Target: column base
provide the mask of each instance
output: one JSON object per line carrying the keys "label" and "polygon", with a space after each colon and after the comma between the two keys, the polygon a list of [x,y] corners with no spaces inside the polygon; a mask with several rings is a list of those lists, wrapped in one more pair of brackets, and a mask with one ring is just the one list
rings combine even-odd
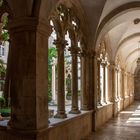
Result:
{"label": "column base", "polygon": [[102,104],[103,103],[99,102],[98,101],[97,106],[102,106]]}
{"label": "column base", "polygon": [[101,106],[105,106],[107,103],[103,101],[101,102]]}
{"label": "column base", "polygon": [[73,109],[68,113],[71,114],[80,114],[82,112],[78,109]]}
{"label": "column base", "polygon": [[67,114],[66,113],[61,111],[61,112],[58,111],[56,115],[55,114],[54,118],[58,118],[62,119],[67,118]]}

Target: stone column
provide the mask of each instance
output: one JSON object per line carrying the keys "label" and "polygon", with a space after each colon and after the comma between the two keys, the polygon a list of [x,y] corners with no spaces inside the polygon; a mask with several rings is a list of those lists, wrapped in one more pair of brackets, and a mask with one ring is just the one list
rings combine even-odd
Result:
{"label": "stone column", "polygon": [[113,99],[112,92],[112,69],[110,64],[109,62],[108,69],[108,90],[109,94],[108,95],[108,101],[111,102],[112,102],[112,97]]}
{"label": "stone column", "polygon": [[86,83],[86,88],[85,86],[86,90],[84,97],[84,100],[86,104],[85,105],[83,110],[90,110],[92,107],[91,103],[92,105],[91,101],[92,101],[91,97],[92,99],[91,94],[91,88],[90,90],[91,86],[91,81],[93,77],[92,78],[91,70],[92,66],[91,65],[91,53],[88,49],[86,52],[86,57],[85,55],[86,59],[86,65],[85,63],[86,69],[86,79],[85,77]]}
{"label": "stone column", "polygon": [[57,114],[53,117],[58,118],[66,118],[67,116],[65,112],[65,78],[64,63],[64,49],[67,44],[67,43],[64,39],[63,41],[61,40],[55,40],[54,44],[56,45],[58,57],[58,63],[57,61],[58,67],[58,86],[57,101]]}
{"label": "stone column", "polygon": [[119,93],[120,95],[119,91],[119,87],[120,89],[119,84],[119,68],[117,68],[117,99],[119,102]]}
{"label": "stone column", "polygon": [[94,109],[95,111],[97,104],[97,94],[96,96],[97,92],[97,82],[96,84],[97,80],[97,72],[96,68],[97,68],[96,52],[94,50],[90,49],[88,54],[89,58],[88,56],[89,60],[89,66],[88,64],[89,68],[88,68],[89,70],[88,75],[89,79],[88,77],[89,85],[90,86],[86,89],[90,89],[88,90],[89,94],[89,99],[88,103],[89,102],[88,106],[89,110],[92,109]]}
{"label": "stone column", "polygon": [[125,87],[124,80],[124,73],[125,75],[124,69],[121,70],[122,74],[122,83],[121,88],[122,86],[122,92],[121,90],[122,94],[123,104],[123,110],[124,108],[124,104],[125,96],[125,92],[124,87],[125,89],[124,85]]}
{"label": "stone column", "polygon": [[112,91],[113,97],[112,95],[113,99],[112,98],[113,106],[113,116],[117,116],[116,115],[118,111],[118,106],[116,96],[116,83],[117,85],[116,80],[116,67],[114,63],[111,64],[112,70]]}
{"label": "stone column", "polygon": [[56,60],[57,62],[56,58],[54,58],[52,64],[52,86],[51,84],[52,88],[52,100],[55,105],[57,102],[56,88],[56,69],[55,71],[56,64]]}
{"label": "stone column", "polygon": [[116,66],[115,68],[115,72],[114,70],[115,74],[115,99],[117,102],[118,98],[118,72]]}
{"label": "stone column", "polygon": [[79,114],[80,112],[78,105],[78,55],[77,57],[79,49],[80,48],[73,46],[71,46],[69,50],[70,50],[72,57],[72,108],[70,112],[69,113],[75,114]]}
{"label": "stone column", "polygon": [[116,90],[117,88],[116,99],[119,100],[119,70],[120,69],[116,68],[116,76],[117,82],[116,80],[117,84],[117,87]]}
{"label": "stone column", "polygon": [[105,102],[105,87],[104,89],[105,85],[104,82],[105,84],[104,79],[105,81],[104,77],[105,79],[104,72],[105,72],[104,69],[104,64],[105,63],[101,62],[100,69],[100,76],[101,80],[100,78],[101,84],[100,83],[101,95],[101,104],[103,105]]}
{"label": "stone column", "polygon": [[84,50],[81,54],[81,108],[82,110],[86,110],[87,108],[86,92],[86,55]]}
{"label": "stone column", "polygon": [[108,87],[109,89],[108,85],[109,87],[108,82],[109,82],[108,79],[108,63],[106,61],[105,70],[105,96],[106,94],[105,98],[105,102],[108,103],[109,99],[108,98],[109,94]]}
{"label": "stone column", "polygon": [[125,97],[126,99],[128,95],[127,86],[128,81],[127,76],[128,75],[126,71],[125,73],[125,80],[124,78],[125,82]]}
{"label": "stone column", "polygon": [[125,96],[124,93],[124,72],[125,74],[124,69],[121,70],[122,74],[122,86],[121,84],[122,90],[122,95],[123,101]]}
{"label": "stone column", "polygon": [[82,78],[81,77],[82,81],[81,79],[82,86],[81,84],[82,88],[81,86],[82,94],[82,105],[81,109],[84,110],[90,110],[90,77],[91,79],[90,74],[90,57],[87,50],[85,50],[85,47],[82,51],[81,62],[81,68],[82,66],[81,71],[81,76]]}
{"label": "stone column", "polygon": [[4,87],[4,97],[6,101],[6,107],[9,107],[10,105],[10,70],[11,56],[11,43],[10,42],[12,41],[9,40],[9,49],[7,61],[6,75]]}
{"label": "stone column", "polygon": [[106,103],[107,103],[106,100],[106,93],[107,95],[106,90],[106,63],[104,63],[103,66],[103,102]]}
{"label": "stone column", "polygon": [[48,127],[48,71],[48,38],[50,34],[50,28],[47,24],[47,22],[40,21],[36,18],[26,17],[21,17],[23,18],[18,18],[11,21],[10,20],[9,27],[11,42],[11,57],[10,74],[11,84],[10,88],[11,102],[11,119],[9,123],[11,130],[15,130],[17,134],[17,132],[22,131],[22,133],[18,136],[24,135],[24,132],[30,134],[31,136],[43,131],[47,129]]}
{"label": "stone column", "polygon": [[122,71],[120,67],[119,70],[119,99],[122,100]]}
{"label": "stone column", "polygon": [[97,78],[98,84],[98,91],[97,95],[98,93],[97,100],[97,105],[100,105],[98,106],[102,105],[101,102],[101,89],[100,85],[101,87],[100,82],[101,82],[100,79],[100,69],[101,61],[99,59],[97,64],[98,72],[97,76],[98,74],[98,80]]}

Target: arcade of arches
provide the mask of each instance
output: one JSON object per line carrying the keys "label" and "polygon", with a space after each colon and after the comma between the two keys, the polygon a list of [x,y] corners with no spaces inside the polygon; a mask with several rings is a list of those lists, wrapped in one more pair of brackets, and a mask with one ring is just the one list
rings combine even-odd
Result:
{"label": "arcade of arches", "polygon": [[[114,117],[121,111],[130,105],[136,100],[140,99],[140,16],[140,0],[71,0],[3,0],[0,10],[1,17],[6,12],[9,16],[8,28],[10,35],[10,61],[8,64],[8,70],[9,90],[8,90],[11,100],[11,116],[9,121],[5,120],[4,125],[0,122],[0,140],[79,140],[83,139],[94,131],[99,129],[110,119]],[[56,52],[56,60],[53,74],[52,79],[57,87],[53,89],[55,93],[52,98],[56,100],[54,116],[50,118],[51,109],[49,108],[48,99],[49,80],[48,69],[48,52],[50,39]],[[67,106],[66,95],[66,77],[68,74],[71,78],[71,101]],[[66,60],[70,66],[70,70],[66,72]],[[80,91],[80,98],[78,97]],[[52,39],[49,38],[53,35]],[[69,58],[65,55],[67,54]]]}

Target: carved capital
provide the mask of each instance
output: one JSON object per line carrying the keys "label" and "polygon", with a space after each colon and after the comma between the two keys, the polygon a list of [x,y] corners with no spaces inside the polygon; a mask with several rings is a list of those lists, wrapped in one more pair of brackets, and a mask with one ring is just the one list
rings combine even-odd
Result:
{"label": "carved capital", "polygon": [[78,55],[80,51],[80,48],[79,47],[71,46],[68,50],[70,51],[72,55]]}
{"label": "carved capital", "polygon": [[62,40],[59,39],[55,40],[54,40],[53,44],[57,46],[55,47],[59,50],[64,50],[66,45],[68,45],[67,41],[66,40]]}

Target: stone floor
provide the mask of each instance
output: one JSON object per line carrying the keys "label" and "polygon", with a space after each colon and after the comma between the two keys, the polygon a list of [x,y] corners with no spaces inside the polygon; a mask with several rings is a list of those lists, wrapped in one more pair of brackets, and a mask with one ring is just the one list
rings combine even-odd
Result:
{"label": "stone floor", "polygon": [[104,125],[101,129],[94,133],[89,137],[84,140],[140,140],[140,102],[134,102],[134,104],[129,107],[125,110],[120,113],[116,118],[114,118]]}

